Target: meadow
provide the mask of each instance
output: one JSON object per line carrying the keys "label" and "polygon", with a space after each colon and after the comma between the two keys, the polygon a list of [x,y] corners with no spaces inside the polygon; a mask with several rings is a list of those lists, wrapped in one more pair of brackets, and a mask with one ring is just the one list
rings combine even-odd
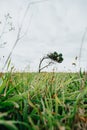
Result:
{"label": "meadow", "polygon": [[14,73],[10,72],[8,73],[0,74],[0,130],[87,130],[87,74],[80,71],[81,72],[75,73],[58,73],[52,72],[48,73],[44,72],[38,73]]}

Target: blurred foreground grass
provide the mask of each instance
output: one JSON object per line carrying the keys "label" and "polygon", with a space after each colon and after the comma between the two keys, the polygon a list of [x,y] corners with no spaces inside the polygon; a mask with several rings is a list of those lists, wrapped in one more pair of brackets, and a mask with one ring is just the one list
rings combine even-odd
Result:
{"label": "blurred foreground grass", "polygon": [[10,73],[0,74],[0,130],[51,130],[87,130],[87,74],[82,72],[78,73],[56,73],[52,72],[54,73]]}

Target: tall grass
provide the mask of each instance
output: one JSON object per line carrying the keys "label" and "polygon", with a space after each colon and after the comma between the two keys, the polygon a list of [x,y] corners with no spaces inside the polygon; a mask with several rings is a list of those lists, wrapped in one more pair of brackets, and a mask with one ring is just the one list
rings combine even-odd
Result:
{"label": "tall grass", "polygon": [[80,72],[79,74],[77,73],[25,73],[7,73],[3,74],[0,78],[0,129],[5,130],[3,129],[14,130],[19,130],[17,129],[24,130],[78,130],[82,129],[86,130],[87,128],[87,75]]}

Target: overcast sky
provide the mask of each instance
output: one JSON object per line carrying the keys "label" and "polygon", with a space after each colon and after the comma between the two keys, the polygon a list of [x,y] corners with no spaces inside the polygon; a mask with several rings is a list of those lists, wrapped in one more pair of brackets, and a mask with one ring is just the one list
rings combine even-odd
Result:
{"label": "overcast sky", "polygon": [[[15,25],[15,30],[3,34],[2,38],[0,38],[0,43],[7,42],[7,44],[3,47],[5,48],[0,48],[0,70],[1,70],[13,46],[16,39],[18,30],[20,26],[24,15],[29,3],[31,3],[25,15],[21,32],[21,37],[24,33],[25,34],[22,39],[18,42],[12,54],[11,59],[12,64],[15,66],[16,70],[22,70],[27,69],[31,71],[37,71],[39,62],[42,57],[51,52],[57,51],[58,53],[62,53],[64,58],[64,60],[62,64],[56,64],[51,67],[48,68],[48,70],[52,70],[52,68],[56,68],[58,72],[59,71],[67,71],[78,70],[79,64],[79,56],[82,38],[87,27],[87,0],[47,0],[47,1],[34,3],[34,2],[38,1],[42,1],[44,0],[0,0],[0,22],[1,20],[0,29],[0,35],[1,35],[5,20],[5,16],[8,12],[12,18],[10,21],[12,21],[13,25],[14,27]],[[82,48],[80,62],[81,67],[87,69],[86,57],[87,55],[87,35],[85,34],[84,42]],[[76,62],[77,66],[73,66],[72,63],[75,62],[75,59],[76,55],[78,58]],[[8,31],[8,27],[7,25],[7,29]]]}

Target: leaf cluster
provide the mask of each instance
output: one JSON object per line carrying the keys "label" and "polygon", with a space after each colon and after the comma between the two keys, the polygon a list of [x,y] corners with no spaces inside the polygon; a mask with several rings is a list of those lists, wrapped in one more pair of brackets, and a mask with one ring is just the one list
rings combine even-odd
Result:
{"label": "leaf cluster", "polygon": [[49,59],[50,57],[50,59],[59,63],[62,63],[63,59],[63,57],[62,53],[60,53],[58,54],[55,50],[55,52],[48,54],[47,55]]}

